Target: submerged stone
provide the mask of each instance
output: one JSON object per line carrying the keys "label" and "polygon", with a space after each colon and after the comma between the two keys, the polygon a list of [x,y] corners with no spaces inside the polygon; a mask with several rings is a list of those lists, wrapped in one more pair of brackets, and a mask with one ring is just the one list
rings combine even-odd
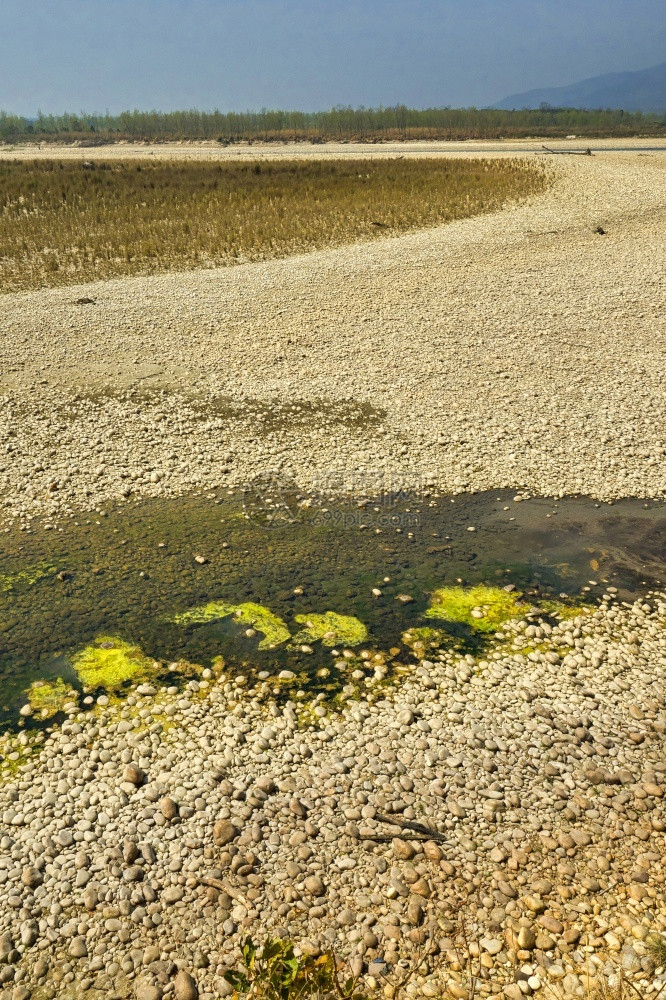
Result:
{"label": "submerged stone", "polygon": [[409,647],[433,647],[438,648],[442,646],[451,644],[451,637],[446,634],[443,630],[432,627],[423,626],[409,629],[402,634],[401,639],[404,644]]}
{"label": "submerged stone", "polygon": [[[3,684],[3,723],[13,728],[35,677],[52,682],[58,676],[80,688],[70,661],[98,636],[120,636],[145,651],[152,664],[144,677],[125,662],[120,677],[133,675],[127,684],[155,683],[154,659],[165,665],[159,674],[179,685],[203,676],[204,666],[217,675],[246,676],[246,689],[265,680],[268,697],[276,686],[282,699],[285,686],[335,696],[340,689],[367,682],[350,676],[354,670],[386,675],[377,684],[392,683],[406,648],[420,661],[448,652],[522,655],[541,653],[541,635],[527,635],[517,621],[503,622],[507,612],[537,626],[540,614],[550,623],[599,615],[595,609],[605,589],[625,601],[663,575],[660,543],[663,532],[663,504],[624,501],[610,509],[585,499],[564,499],[558,506],[558,531],[553,531],[552,502],[537,498],[510,507],[517,520],[509,522],[498,503],[499,493],[457,496],[419,505],[420,528],[412,533],[340,530],[337,508],[332,520],[309,515],[272,533],[245,518],[245,500],[222,493],[217,498],[190,496],[117,507],[89,523],[70,524],[66,531],[19,531],[18,526],[2,537],[5,559],[0,566],[0,674]],[[339,625],[353,624],[353,616],[367,627],[371,638],[357,640]],[[100,652],[84,658],[83,667],[99,669]],[[367,642],[370,657],[346,662],[345,652],[360,654]],[[209,566],[197,566],[193,554],[214,555]],[[396,512],[416,505],[413,497],[396,501]],[[354,501],[338,509],[359,519]],[[283,684],[276,675],[285,668],[296,676]],[[376,666],[377,654],[390,651],[385,668]],[[101,686],[94,698],[114,698]],[[371,595],[373,585],[385,592],[377,601]],[[72,582],[58,583],[58,573],[68,573]],[[524,596],[507,596],[512,583]],[[180,612],[177,625],[166,620]],[[342,614],[332,621],[329,609]],[[42,709],[34,707],[33,724]],[[423,633],[424,626],[442,633]]]}

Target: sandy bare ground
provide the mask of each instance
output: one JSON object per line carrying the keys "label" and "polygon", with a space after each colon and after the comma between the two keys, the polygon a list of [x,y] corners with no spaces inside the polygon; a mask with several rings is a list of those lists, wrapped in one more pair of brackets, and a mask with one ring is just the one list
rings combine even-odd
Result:
{"label": "sandy bare ground", "polygon": [[[516,487],[549,495],[579,491],[607,499],[625,495],[666,496],[666,326],[665,289],[666,155],[609,152],[590,157],[551,157],[556,183],[547,194],[495,214],[382,241],[322,251],[283,260],[194,273],[130,279],[2,297],[0,356],[0,494],[6,515],[55,514],[131,494],[167,495],[222,482],[237,486],[270,469],[305,486],[334,490],[379,473],[391,481],[446,490]],[[190,404],[192,398],[225,397],[233,404],[216,415]],[[287,405],[304,399],[314,404],[311,420],[292,423]],[[141,403],[129,406],[112,393],[127,386],[143,392]],[[275,411],[275,427],[257,426],[257,406],[266,403]],[[81,393],[97,393],[66,414],[59,407]],[[330,418],[330,403],[343,403],[349,418]],[[387,147],[362,146],[363,155],[385,155]],[[92,306],[74,304],[83,295],[96,299]],[[104,150],[83,150],[86,156],[109,154]],[[363,421],[368,404],[375,416]]]}
{"label": "sandy bare ground", "polygon": [[592,139],[585,137],[570,139],[527,138],[497,141],[489,140],[388,142],[384,143],[330,142],[323,144],[299,143],[238,143],[226,147],[214,141],[154,143],[144,142],[126,142],[97,146],[33,143],[0,145],[0,159],[60,159],[77,160],[140,159],[148,158],[186,160],[223,160],[311,158],[426,157],[449,155],[515,155],[516,151],[544,155],[544,145],[557,150],[583,150],[588,147],[600,150],[666,149],[666,138],[637,137],[630,138]]}

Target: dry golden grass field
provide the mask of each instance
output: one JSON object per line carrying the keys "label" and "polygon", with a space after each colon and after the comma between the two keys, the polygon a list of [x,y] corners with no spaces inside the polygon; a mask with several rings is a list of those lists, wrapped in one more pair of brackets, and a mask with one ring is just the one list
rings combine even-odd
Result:
{"label": "dry golden grass field", "polygon": [[383,159],[267,162],[189,162],[124,160],[84,162],[55,160],[0,161],[0,291],[7,292],[78,283],[123,276],[212,267],[285,256],[289,254],[436,225],[456,219],[496,211],[509,202],[541,192],[548,184],[548,174],[543,165],[519,159],[462,159],[413,160]]}

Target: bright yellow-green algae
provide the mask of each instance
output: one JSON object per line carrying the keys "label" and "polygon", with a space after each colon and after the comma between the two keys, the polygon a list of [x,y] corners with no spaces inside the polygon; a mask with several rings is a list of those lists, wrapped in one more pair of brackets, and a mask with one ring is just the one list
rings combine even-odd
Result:
{"label": "bright yellow-green algae", "polygon": [[546,614],[551,615],[563,620],[569,620],[581,616],[590,614],[593,609],[589,605],[579,604],[567,604],[557,600],[544,600],[540,602],[540,609]]}
{"label": "bright yellow-green algae", "polygon": [[[27,763],[31,758],[39,753],[43,738],[43,732],[33,730],[27,743],[22,742],[21,738],[7,732],[0,736],[0,785],[15,779],[19,772],[21,767]],[[22,736],[26,735],[24,730]]]}
{"label": "bright yellow-green algae", "polygon": [[54,681],[34,681],[26,691],[28,701],[34,712],[44,719],[49,718],[59,713],[68,702],[73,702],[78,698],[77,693],[62,678],[58,678]]}
{"label": "bright yellow-green algae", "polygon": [[424,646],[439,647],[444,644],[450,644],[450,636],[440,629],[425,626],[427,627],[417,627],[411,628],[404,632],[401,637],[403,643],[410,648],[419,643]]}
{"label": "bright yellow-green algae", "polygon": [[295,616],[295,621],[305,627],[294,637],[292,645],[321,641],[324,646],[332,647],[338,644],[352,647],[363,644],[368,639],[368,629],[357,617],[342,615],[332,611],[323,613]]}
{"label": "bright yellow-green algae", "polygon": [[72,664],[82,684],[89,689],[103,688],[114,691],[128,681],[149,673],[152,668],[152,661],[147,658],[140,649],[116,637],[108,636],[100,636],[93,643],[72,656]]}
{"label": "bright yellow-green algae", "polygon": [[[520,594],[493,587],[479,585],[470,588],[456,587],[441,588],[433,592],[431,605],[425,613],[426,617],[433,618],[466,625],[479,632],[494,632],[507,620],[520,617],[526,606],[520,602]],[[483,617],[476,617],[472,612],[479,608],[483,613]]]}
{"label": "bright yellow-green algae", "polygon": [[0,593],[6,593],[12,591],[16,585],[21,585],[32,586],[40,580],[56,572],[55,566],[45,563],[39,563],[25,570],[12,574],[0,574]]}
{"label": "bright yellow-green algae", "polygon": [[277,616],[267,608],[257,603],[247,602],[237,605],[220,602],[211,602],[205,605],[194,608],[186,612],[174,616],[169,620],[178,625],[202,624],[233,615],[237,620],[252,627],[263,634],[264,638],[259,642],[259,649],[269,649],[284,643],[290,639],[291,635],[284,621]]}

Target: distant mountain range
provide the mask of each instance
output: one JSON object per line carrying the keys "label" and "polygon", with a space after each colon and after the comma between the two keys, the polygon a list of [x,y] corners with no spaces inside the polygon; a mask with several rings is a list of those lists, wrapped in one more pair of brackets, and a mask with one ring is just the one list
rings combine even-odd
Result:
{"label": "distant mountain range", "polygon": [[666,112],[666,62],[657,66],[638,71],[613,73],[590,78],[569,86],[538,89],[510,96],[493,106],[498,109],[534,109],[546,104],[555,107],[569,107],[583,109],[622,109],[626,111]]}

